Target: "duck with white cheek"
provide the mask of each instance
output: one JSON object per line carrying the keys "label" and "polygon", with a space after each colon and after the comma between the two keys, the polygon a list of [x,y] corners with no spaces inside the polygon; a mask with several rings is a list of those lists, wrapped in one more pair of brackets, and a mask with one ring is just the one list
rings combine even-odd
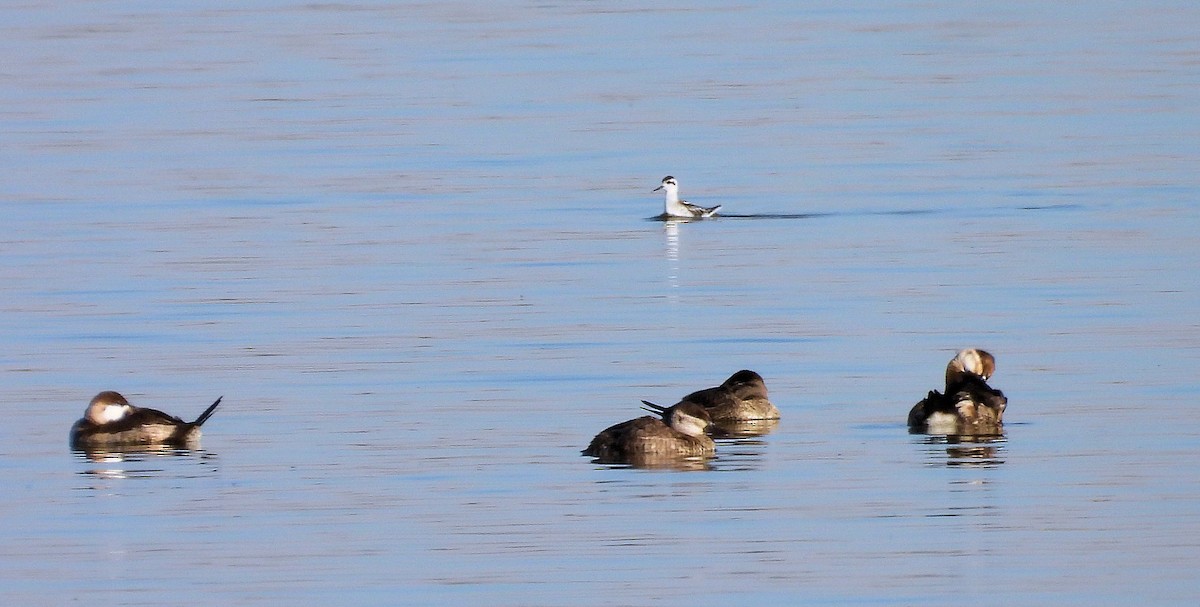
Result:
{"label": "duck with white cheek", "polygon": [[715,442],[705,433],[712,422],[707,412],[699,405],[685,402],[656,412],[660,417],[644,416],[614,425],[597,434],[582,454],[594,457],[601,462],[624,463],[637,463],[654,460],[667,461],[678,458],[711,457],[715,451]]}
{"label": "duck with white cheek", "polygon": [[104,391],[95,396],[88,405],[83,418],[74,423],[70,432],[71,449],[94,449],[110,447],[147,446],[155,445],[186,446],[194,444],[200,437],[202,424],[212,415],[223,397],[219,398],[192,422],[186,422],[179,418],[154,409],[137,407],[131,404],[120,394],[114,391]]}

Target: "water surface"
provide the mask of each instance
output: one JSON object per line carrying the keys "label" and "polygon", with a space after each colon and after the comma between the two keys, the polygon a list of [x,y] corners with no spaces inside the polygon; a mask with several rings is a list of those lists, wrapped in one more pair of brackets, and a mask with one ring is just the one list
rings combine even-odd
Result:
{"label": "water surface", "polygon": [[[2,504],[0,587],[12,603],[183,604],[729,604],[1189,604],[1195,597],[1200,520],[1197,290],[1200,11],[1189,3],[971,6],[917,2],[876,9],[827,4],[336,4],[258,2],[190,8],[111,2],[3,7],[0,48],[11,60],[0,77],[5,232],[0,237],[0,369],[6,385],[0,456],[11,489]],[[761,372],[785,418],[769,435],[720,442],[717,458],[698,472],[596,466],[578,453],[599,429],[639,414],[639,399],[668,403],[744,367]],[[94,393],[107,389],[186,418],[224,394],[199,449],[91,458],[67,450],[67,430]],[[1010,397],[1005,437],[976,444],[906,433],[907,408],[941,382],[944,364],[964,346],[985,347],[998,357],[993,383]],[[684,223],[647,221],[663,204],[651,190],[666,173],[678,177],[684,198],[728,211],[726,218]]]}

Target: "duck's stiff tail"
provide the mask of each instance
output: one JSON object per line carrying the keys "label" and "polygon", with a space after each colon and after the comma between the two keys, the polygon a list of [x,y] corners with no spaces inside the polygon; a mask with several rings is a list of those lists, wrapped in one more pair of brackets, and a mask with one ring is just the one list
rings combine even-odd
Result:
{"label": "duck's stiff tail", "polygon": [[667,408],[653,403],[649,401],[643,400],[641,402],[645,405],[643,408],[645,411],[661,415],[665,412]]}
{"label": "duck's stiff tail", "polygon": [[221,396],[200,415],[192,424],[195,427],[200,427],[214,412],[223,398],[223,396]]}

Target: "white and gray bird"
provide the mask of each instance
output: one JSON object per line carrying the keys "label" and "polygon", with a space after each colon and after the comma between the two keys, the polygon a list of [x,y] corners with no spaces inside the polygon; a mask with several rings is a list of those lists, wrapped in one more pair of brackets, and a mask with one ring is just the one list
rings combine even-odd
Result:
{"label": "white and gray bird", "polygon": [[664,217],[689,218],[707,218],[715,216],[721,205],[707,208],[691,204],[679,198],[678,183],[673,176],[667,176],[662,179],[661,185],[652,191],[664,190],[665,203],[664,210]]}

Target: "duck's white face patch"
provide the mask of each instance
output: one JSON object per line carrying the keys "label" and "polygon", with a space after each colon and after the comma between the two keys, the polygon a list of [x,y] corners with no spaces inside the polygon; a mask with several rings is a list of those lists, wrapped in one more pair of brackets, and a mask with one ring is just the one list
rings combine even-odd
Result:
{"label": "duck's white face patch", "polygon": [[130,411],[130,405],[114,404],[107,404],[102,407],[99,413],[99,420],[103,423],[113,422],[124,418]]}
{"label": "duck's white face patch", "polygon": [[687,414],[676,413],[672,424],[677,431],[690,436],[700,436],[704,434],[708,424],[706,421]]}

